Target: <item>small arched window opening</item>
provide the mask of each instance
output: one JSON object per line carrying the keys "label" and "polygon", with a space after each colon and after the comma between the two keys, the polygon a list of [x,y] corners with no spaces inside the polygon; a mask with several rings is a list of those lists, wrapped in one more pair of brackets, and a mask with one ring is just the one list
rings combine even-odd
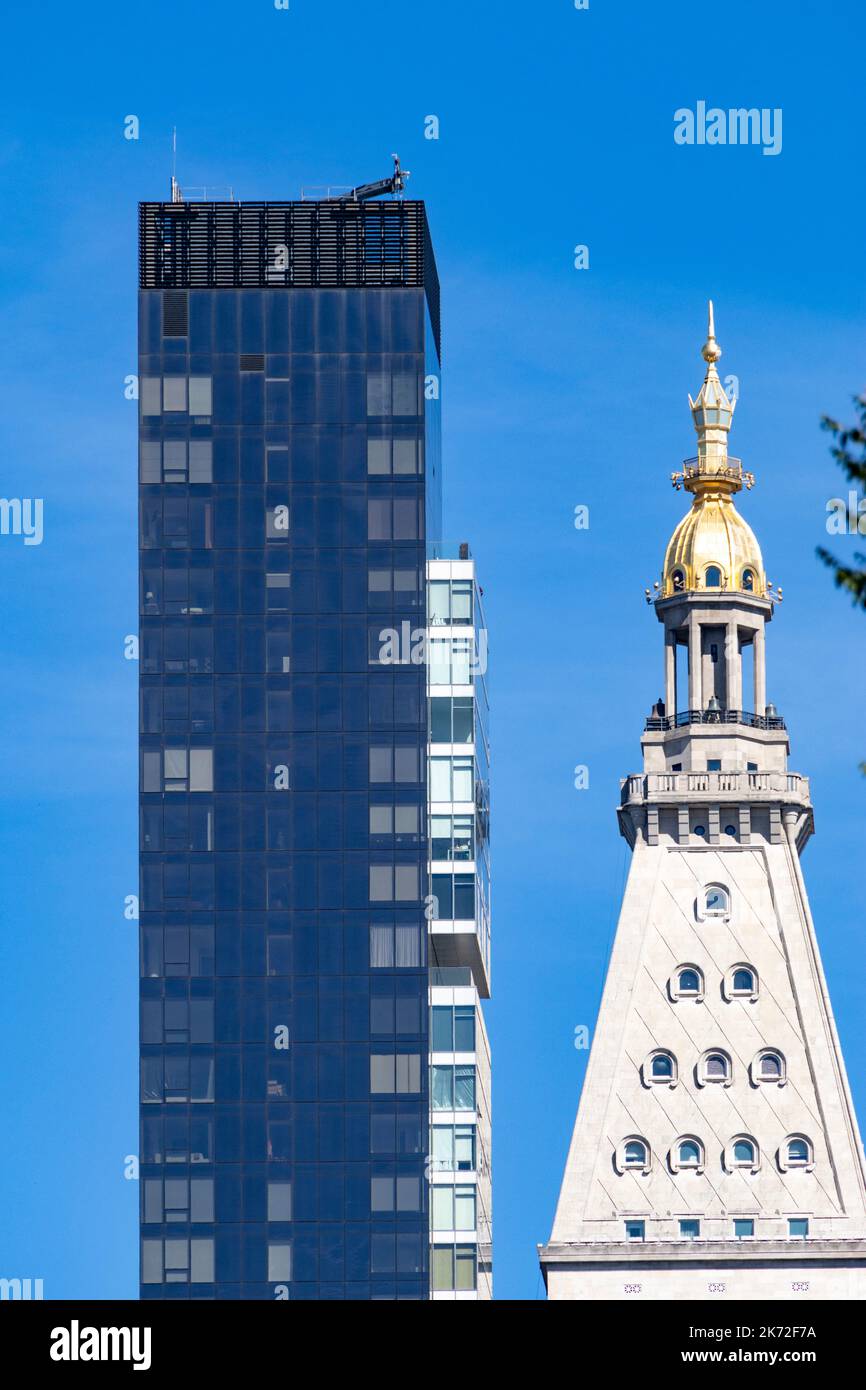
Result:
{"label": "small arched window opening", "polygon": [[785,1059],[781,1052],[775,1049],[765,1049],[755,1057],[751,1067],[751,1080],[754,1085],[776,1085],[781,1086],[787,1083]]}
{"label": "small arched window opening", "polygon": [[757,1000],[759,992],[759,983],[757,971],[749,962],[740,962],[733,965],[726,971],[723,983],[723,994],[727,1000],[753,1001]]}
{"label": "small arched window opening", "polygon": [[781,1078],[783,1069],[781,1058],[776,1053],[766,1053],[761,1058],[759,1064],[759,1073],[762,1079],[777,1080]]}
{"label": "small arched window opening", "polygon": [[668,982],[668,990],[671,1000],[692,1000],[699,1001],[703,999],[705,986],[703,973],[698,966],[691,963],[684,963],[677,967]]}
{"label": "small arched window opening", "polygon": [[730,912],[730,897],[726,888],[719,884],[709,884],[704,891],[703,898],[703,915],[707,917],[727,917]]}
{"label": "small arched window opening", "polygon": [[678,1083],[678,1071],[676,1058],[671,1052],[661,1049],[650,1054],[645,1061],[641,1069],[641,1078],[644,1086],[661,1085],[673,1087]]}
{"label": "small arched window opening", "polygon": [[733,1076],[732,1062],[730,1056],[720,1048],[712,1048],[704,1052],[699,1059],[695,1069],[695,1079],[698,1086],[715,1085],[730,1086]]}
{"label": "small arched window opening", "polygon": [[728,1078],[730,1074],[730,1064],[728,1058],[721,1052],[709,1053],[705,1060],[704,1067],[705,1076],[708,1081],[722,1081]]}
{"label": "small arched window opening", "polygon": [[722,574],[721,570],[718,566],[712,565],[705,570],[705,586],[708,588],[721,588],[722,582]]}
{"label": "small arched window opening", "polygon": [[789,1169],[796,1168],[811,1170],[814,1165],[814,1148],[808,1137],[802,1134],[794,1134],[788,1136],[780,1147],[778,1155],[780,1169],[784,1172]]}
{"label": "small arched window opening", "polygon": [[696,1168],[702,1165],[702,1149],[700,1143],[695,1139],[687,1139],[679,1142],[676,1148],[677,1165],[681,1168]]}
{"label": "small arched window opening", "polygon": [[647,1160],[647,1148],[643,1141],[639,1140],[633,1140],[626,1144],[624,1155],[624,1162],[626,1167],[645,1167]]}
{"label": "small arched window opening", "polygon": [[680,568],[673,571],[671,578],[673,591],[676,592],[682,592],[685,588],[685,577],[684,573]]}
{"label": "small arched window opening", "polygon": [[753,592],[755,588],[755,574],[752,569],[747,568],[743,570],[742,579],[742,587],[745,592]]}
{"label": "small arched window opening", "polygon": [[617,1172],[622,1174],[628,1171],[634,1174],[648,1174],[651,1169],[651,1156],[649,1144],[643,1136],[637,1135],[631,1135],[622,1139],[617,1146],[613,1158],[614,1166]]}
{"label": "small arched window opening", "polygon": [[723,1156],[723,1165],[727,1171],[748,1170],[755,1172],[760,1168],[760,1151],[757,1143],[751,1135],[741,1134],[733,1137],[726,1147]]}

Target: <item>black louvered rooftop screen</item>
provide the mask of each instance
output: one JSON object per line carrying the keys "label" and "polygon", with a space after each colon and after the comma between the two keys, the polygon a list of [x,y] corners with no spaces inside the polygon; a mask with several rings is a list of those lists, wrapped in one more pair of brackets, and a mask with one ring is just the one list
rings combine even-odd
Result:
{"label": "black louvered rooftop screen", "polygon": [[193,202],[140,204],[140,286],[144,289],[324,287],[369,288],[396,286],[425,288],[437,349],[440,345],[439,283],[423,201],[394,201],[373,202]]}

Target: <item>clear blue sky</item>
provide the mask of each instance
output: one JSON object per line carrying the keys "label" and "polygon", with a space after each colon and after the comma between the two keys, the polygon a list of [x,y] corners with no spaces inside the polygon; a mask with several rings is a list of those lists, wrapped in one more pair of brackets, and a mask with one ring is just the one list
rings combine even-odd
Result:
{"label": "clear blue sky", "polygon": [[[744,3],[716,7],[593,0],[585,13],[566,0],[478,5],[294,0],[286,13],[264,0],[17,7],[6,16],[0,248],[2,495],[45,498],[44,544],[0,536],[0,739],[1,1275],[44,1278],[46,1297],[136,1297],[136,1185],[123,1179],[124,1156],[135,1152],[136,948],[122,899],[136,889],[136,666],[123,660],[123,636],[136,630],[135,407],[123,398],[124,375],[135,370],[136,200],[168,196],[171,126],[178,125],[180,182],[231,185],[242,199],[293,198],[303,185],[365,181],[387,173],[392,149],[413,173],[409,193],[427,199],[443,285],[446,535],[473,543],[491,632],[494,762],[494,998],[488,1011],[495,1059],[495,1275],[499,1297],[541,1297],[534,1246],[547,1237],[587,1056],[572,1047],[575,1026],[594,1022],[627,859],[614,822],[620,776],[639,767],[639,730],[662,681],[661,629],[642,600],[685,503],[667,477],[695,447],[685,393],[699,386],[706,297],[713,295],[724,369],[741,379],[732,448],[759,477],[742,506],[787,597],[768,635],[768,694],[790,722],[793,768],[812,775],[818,833],[804,859],[825,965],[859,1112],[866,1121],[866,1009],[862,909],[866,784],[856,765],[866,754],[866,627],[815,561],[828,499],[844,490],[817,424],[821,412],[850,413],[849,397],[866,384],[862,195],[866,13],[859,4]],[[674,145],[674,110],[707,105],[783,108],[783,152]],[[589,532],[572,528],[575,504],[591,506]],[[574,764],[589,765],[590,790],[572,789]],[[589,244],[590,270],[572,269],[575,244]],[[424,140],[424,117],[440,117],[440,140]],[[123,139],[128,114],[140,117],[140,140]]]}

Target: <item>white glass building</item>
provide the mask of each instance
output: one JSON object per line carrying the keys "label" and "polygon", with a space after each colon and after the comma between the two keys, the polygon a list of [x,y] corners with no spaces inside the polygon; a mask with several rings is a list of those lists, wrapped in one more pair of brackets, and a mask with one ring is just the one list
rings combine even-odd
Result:
{"label": "white glass building", "polygon": [[430,872],[429,923],[431,1098],[430,1176],[431,1287],[434,1300],[471,1300],[492,1298],[490,1050],[480,1001],[490,995],[489,760],[486,632],[474,565],[464,544],[453,558],[428,560],[428,687],[430,703],[428,789]]}

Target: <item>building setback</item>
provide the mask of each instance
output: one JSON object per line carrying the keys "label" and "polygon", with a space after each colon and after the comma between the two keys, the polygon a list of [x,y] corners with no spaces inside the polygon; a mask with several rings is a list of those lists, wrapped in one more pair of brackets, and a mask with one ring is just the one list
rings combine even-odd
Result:
{"label": "building setback", "polygon": [[765,629],[782,594],[767,581],[758,540],[735,508],[733,496],[753,480],[727,448],[734,407],[717,376],[718,347],[710,304],[706,378],[692,409],[699,450],[672,479],[694,498],[669,543],[655,596],[646,591],[664,631],[665,699],[653,708],[642,739],[643,771],[624,778],[618,820],[633,857],[552,1234],[539,1256],[550,1299],[846,1300],[866,1297],[866,1206],[862,1149],[799,861],[814,827],[808,779],[788,768],[789,741],[784,721],[766,697]]}
{"label": "building setback", "polygon": [[[402,200],[247,203],[184,202],[178,189],[172,202],[141,204],[139,305],[141,670],[141,1296],[146,1299],[415,1299],[489,1296],[489,1084],[479,999],[488,993],[487,795],[483,662],[477,659],[480,610],[469,551],[441,545],[439,284],[423,203]],[[448,614],[419,661],[389,636],[427,630],[427,555]],[[431,714],[451,734],[431,749]],[[450,795],[430,806],[430,780]]]}

